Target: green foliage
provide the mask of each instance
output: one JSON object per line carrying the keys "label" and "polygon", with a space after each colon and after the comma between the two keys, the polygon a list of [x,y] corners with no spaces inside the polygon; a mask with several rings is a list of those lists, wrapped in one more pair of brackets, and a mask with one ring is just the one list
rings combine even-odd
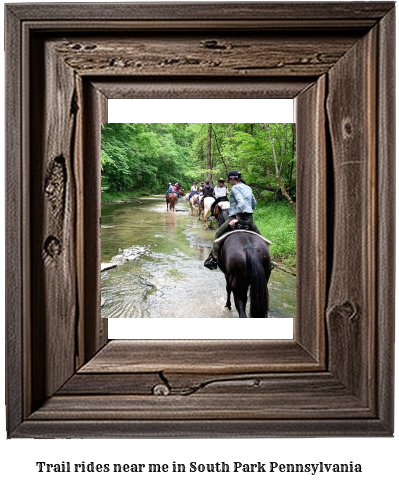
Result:
{"label": "green foliage", "polygon": [[[214,182],[221,177],[226,177],[229,171],[236,169],[241,171],[247,184],[251,186],[257,198],[282,199],[282,183],[291,197],[295,202],[296,169],[296,131],[295,124],[289,123],[281,124],[219,123],[212,125],[212,178]],[[193,143],[191,149],[191,159],[190,174],[199,172],[202,180],[208,173],[206,153],[207,149],[207,124],[192,124],[191,129],[194,135]],[[273,143],[271,142],[267,126],[269,126]],[[272,196],[267,192],[271,192]]]}
{"label": "green foliage", "polygon": [[283,259],[285,264],[292,267],[296,265],[296,217],[287,201],[282,201],[277,203],[265,204],[260,204],[255,212],[254,217],[257,225],[263,236],[272,242],[269,248],[272,259]]}
{"label": "green foliage", "polygon": [[111,123],[102,125],[101,156],[101,188],[110,193],[148,188],[151,192],[166,191],[168,182],[190,183],[186,179],[186,165],[191,144],[192,135],[186,128],[188,124],[148,124]]}

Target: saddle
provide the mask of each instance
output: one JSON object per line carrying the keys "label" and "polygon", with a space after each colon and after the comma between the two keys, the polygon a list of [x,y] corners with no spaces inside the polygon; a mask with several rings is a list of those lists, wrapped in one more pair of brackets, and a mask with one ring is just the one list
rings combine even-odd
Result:
{"label": "saddle", "polygon": [[255,232],[247,230],[238,229],[234,229],[234,230],[226,232],[220,237],[216,240],[215,239],[215,243],[219,243],[223,242],[226,238],[235,233],[247,233],[255,235],[264,240],[269,245],[273,244],[272,243],[272,242]]}

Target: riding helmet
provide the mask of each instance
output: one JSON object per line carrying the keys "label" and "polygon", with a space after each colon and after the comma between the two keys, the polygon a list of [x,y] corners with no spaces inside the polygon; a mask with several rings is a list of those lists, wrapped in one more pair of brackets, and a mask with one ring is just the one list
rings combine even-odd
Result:
{"label": "riding helmet", "polygon": [[238,178],[241,177],[241,173],[239,171],[233,170],[231,171],[230,171],[228,175],[228,179],[234,178]]}

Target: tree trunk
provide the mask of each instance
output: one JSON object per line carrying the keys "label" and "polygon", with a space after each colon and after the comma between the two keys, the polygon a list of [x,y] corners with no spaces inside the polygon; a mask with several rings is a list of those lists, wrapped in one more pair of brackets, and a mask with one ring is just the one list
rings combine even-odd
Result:
{"label": "tree trunk", "polygon": [[284,196],[289,202],[295,214],[296,214],[296,207],[295,203],[291,198],[286,190],[286,187],[280,176],[280,174],[276,155],[275,148],[271,134],[269,124],[266,124],[266,126],[271,144],[272,147],[275,166],[276,175],[275,176],[281,189],[282,193]]}
{"label": "tree trunk", "polygon": [[207,163],[208,175],[207,179],[208,179],[211,185],[213,185],[212,180],[212,170],[211,151],[211,143],[212,127],[212,123],[208,123],[208,130],[207,149]]}
{"label": "tree trunk", "polygon": [[216,147],[218,151],[220,157],[225,169],[227,176],[227,167],[224,159],[219,147],[217,139],[217,135],[215,130],[216,129],[212,128],[215,140]]}

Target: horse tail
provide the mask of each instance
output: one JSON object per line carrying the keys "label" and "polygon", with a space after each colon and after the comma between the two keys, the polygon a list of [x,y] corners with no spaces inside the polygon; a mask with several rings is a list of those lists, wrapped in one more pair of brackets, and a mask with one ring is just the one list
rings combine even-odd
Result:
{"label": "horse tail", "polygon": [[264,269],[260,258],[256,250],[250,242],[246,246],[246,258],[248,278],[250,285],[250,318],[260,318],[267,317],[268,309],[268,300],[267,281]]}

